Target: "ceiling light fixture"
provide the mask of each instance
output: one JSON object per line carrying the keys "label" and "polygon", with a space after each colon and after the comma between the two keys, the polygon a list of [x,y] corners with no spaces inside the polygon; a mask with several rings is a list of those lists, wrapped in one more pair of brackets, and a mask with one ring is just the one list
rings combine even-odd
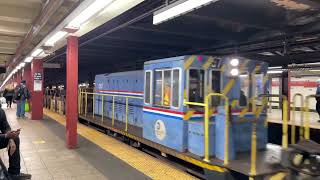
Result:
{"label": "ceiling light fixture", "polygon": [[90,18],[94,15],[99,12],[107,6],[111,4],[114,1],[112,0],[96,0],[84,10],[70,22],[67,26],[67,27],[72,28],[80,28],[80,26],[84,23]]}
{"label": "ceiling light fixture", "polygon": [[26,63],[30,63],[33,59],[33,57],[26,57],[24,61]]}
{"label": "ceiling light fixture", "polygon": [[34,50],[31,55],[32,57],[36,57],[41,53],[42,53],[43,50],[39,48],[39,49]]}
{"label": "ceiling light fixture", "polygon": [[281,69],[283,67],[281,66],[276,66],[272,67],[268,67],[268,69]]}
{"label": "ceiling light fixture", "polygon": [[267,71],[267,74],[279,74],[283,72],[282,70],[276,70],[272,71]]}
{"label": "ceiling light fixture", "polygon": [[55,43],[67,35],[67,32],[63,31],[59,31],[52,36],[45,42],[45,46],[54,46]]}
{"label": "ceiling light fixture", "polygon": [[178,16],[189,12],[193,10],[197,9],[210,3],[212,3],[217,1],[219,0],[179,0],[155,12],[153,16],[153,24],[156,25],[161,23],[170,19],[172,19]]}

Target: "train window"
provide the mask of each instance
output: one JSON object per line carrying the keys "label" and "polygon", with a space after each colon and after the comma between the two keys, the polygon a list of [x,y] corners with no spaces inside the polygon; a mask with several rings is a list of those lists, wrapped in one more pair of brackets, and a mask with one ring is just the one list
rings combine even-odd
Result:
{"label": "train window", "polygon": [[[211,89],[213,93],[219,93],[221,92],[220,88],[221,90],[221,72],[216,70],[213,70],[211,73]],[[211,102],[212,106],[218,106],[220,103],[220,97],[214,96],[212,96]]]}
{"label": "train window", "polygon": [[151,104],[151,86],[152,82],[151,77],[151,71],[146,71],[145,74],[145,93],[144,102],[147,104]]}
{"label": "train window", "polygon": [[170,106],[171,98],[171,70],[165,70],[163,71],[164,73],[163,90],[163,106]]}
{"label": "train window", "polygon": [[163,74],[162,71],[157,70],[155,73],[155,90],[154,101],[155,105],[160,106],[162,105],[162,95],[163,97],[162,90],[162,84],[163,78],[162,79]]}
{"label": "train window", "polygon": [[252,84],[253,84],[253,95],[254,97],[258,97],[256,103],[257,104],[261,104],[262,97],[259,96],[262,94],[264,94],[263,78],[263,74],[254,74],[253,80],[254,80]]}
{"label": "train window", "polygon": [[249,106],[248,105],[249,89],[249,84],[250,80],[249,73],[245,72],[240,74],[240,92],[239,105],[243,107]]}
{"label": "train window", "polygon": [[180,83],[180,70],[178,69],[174,69],[173,71],[172,80],[173,78],[172,85],[172,106],[175,107],[179,107],[179,102],[180,104],[179,99],[180,95],[179,97]]}
{"label": "train window", "polygon": [[204,77],[205,71],[200,69],[190,69],[189,72],[189,101],[192,102],[203,102],[204,100]]}
{"label": "train window", "polygon": [[164,70],[156,70],[155,75],[155,86],[154,91],[155,89],[154,99],[154,103],[156,106],[167,107],[167,108],[170,107],[171,102],[172,98],[172,73],[173,73],[171,69],[166,69]]}

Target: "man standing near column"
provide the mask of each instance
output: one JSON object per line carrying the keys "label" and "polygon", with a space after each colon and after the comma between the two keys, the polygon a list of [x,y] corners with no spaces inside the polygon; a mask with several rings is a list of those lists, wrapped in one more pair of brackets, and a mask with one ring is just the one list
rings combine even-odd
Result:
{"label": "man standing near column", "polygon": [[20,85],[17,86],[15,90],[15,94],[14,98],[17,105],[17,108],[16,115],[18,119],[21,118],[25,118],[25,106],[26,100],[28,100],[30,96],[29,90],[27,89],[26,85],[26,81],[24,80],[22,81],[21,81]]}

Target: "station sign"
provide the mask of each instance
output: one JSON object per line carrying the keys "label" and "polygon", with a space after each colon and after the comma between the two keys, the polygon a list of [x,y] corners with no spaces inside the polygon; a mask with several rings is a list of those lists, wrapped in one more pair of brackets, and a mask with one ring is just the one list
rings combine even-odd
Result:
{"label": "station sign", "polygon": [[34,74],[34,80],[42,80],[42,73],[37,72],[35,73]]}
{"label": "station sign", "polygon": [[42,73],[40,72],[35,72],[34,75],[34,83],[33,83],[34,85],[33,90],[36,91],[42,91]]}

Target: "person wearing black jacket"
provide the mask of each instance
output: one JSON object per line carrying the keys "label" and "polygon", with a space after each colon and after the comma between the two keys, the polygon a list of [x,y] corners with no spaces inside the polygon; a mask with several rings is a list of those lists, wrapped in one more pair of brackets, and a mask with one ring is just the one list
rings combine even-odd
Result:
{"label": "person wearing black jacket", "polygon": [[12,103],[14,94],[14,90],[10,88],[6,88],[4,91],[3,96],[5,97],[7,105],[7,108],[11,108]]}
{"label": "person wearing black jacket", "polygon": [[30,93],[27,87],[26,86],[26,81],[24,80],[22,81],[21,81],[20,85],[19,85],[16,87],[14,95],[14,99],[17,105],[17,110],[16,115],[18,119],[21,118],[26,118],[25,115],[25,105],[26,101],[30,98]]}
{"label": "person wearing black jacket", "polygon": [[20,138],[19,140],[20,129],[16,130],[12,130],[7,120],[6,114],[2,108],[0,108],[0,132],[1,130],[0,137],[0,149],[6,148],[9,147],[8,153],[9,159],[9,165],[8,172],[12,179],[15,180],[27,179],[31,179],[31,175],[29,174],[21,173],[20,170]]}

